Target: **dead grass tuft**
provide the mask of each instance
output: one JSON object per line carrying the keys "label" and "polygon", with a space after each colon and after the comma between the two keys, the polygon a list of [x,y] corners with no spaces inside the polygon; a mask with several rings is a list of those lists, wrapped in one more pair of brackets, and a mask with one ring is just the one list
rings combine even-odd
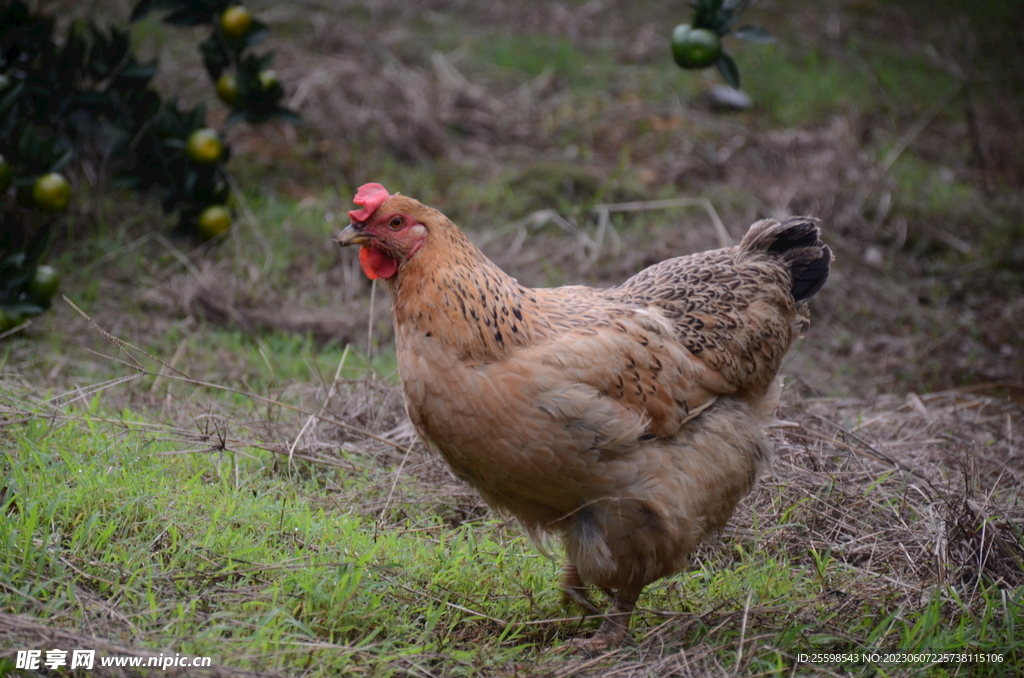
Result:
{"label": "dead grass tuft", "polygon": [[329,139],[351,175],[361,153],[381,145],[403,158],[420,160],[454,155],[460,138],[494,143],[501,136],[523,134],[523,124],[501,117],[503,109],[508,115],[519,116],[516,109],[482,87],[471,84],[443,54],[435,52],[426,68],[410,68],[389,51],[383,43],[340,29],[326,38],[334,46],[330,55],[315,54],[286,43],[275,45],[283,54],[281,74],[296,86],[288,104],[299,111]]}
{"label": "dead grass tuft", "polygon": [[1022,409],[1009,401],[961,391],[949,391],[922,396],[884,396],[872,402],[819,399],[789,406],[780,412],[789,422],[775,432],[777,449],[774,467],[734,522],[742,534],[756,517],[772,525],[760,537],[798,560],[807,560],[810,550],[842,561],[879,583],[888,582],[909,591],[923,591],[949,584],[976,588],[983,580],[1005,588],[1024,585],[1024,548],[1021,541],[1024,513],[1018,499],[1024,467],[1024,450],[1012,424],[1021,422]]}
{"label": "dead grass tuft", "polygon": [[254,295],[252,289],[244,287],[242,281],[222,266],[207,264],[199,271],[170,276],[166,283],[152,288],[142,293],[141,300],[146,310],[220,324],[233,325],[249,333],[274,330],[301,335],[310,335],[321,344],[330,341],[345,343],[364,337],[368,317],[365,305],[355,300],[329,306],[308,306],[297,300],[284,298],[280,295]]}
{"label": "dead grass tuft", "polygon": [[[175,656],[173,652],[167,654],[112,641],[92,633],[83,633],[40,623],[28,615],[16,615],[0,611],[0,635],[4,638],[5,646],[22,649],[87,648],[96,651],[97,656],[112,656],[139,657],[145,662]],[[79,675],[100,676],[104,678],[135,678],[158,675],[175,676],[196,676],[202,678],[282,678],[283,674],[272,672],[253,672],[225,666],[195,667],[183,668],[171,666],[165,669],[102,668],[97,661],[92,670],[69,673],[65,675]]]}

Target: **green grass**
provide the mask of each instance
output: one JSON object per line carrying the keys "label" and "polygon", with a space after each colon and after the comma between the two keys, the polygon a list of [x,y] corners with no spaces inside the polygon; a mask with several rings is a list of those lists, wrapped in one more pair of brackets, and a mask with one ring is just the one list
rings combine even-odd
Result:
{"label": "green grass", "polygon": [[[266,453],[242,449],[220,464],[207,456],[173,455],[174,446],[144,433],[100,423],[87,411],[60,425],[39,418],[14,430],[18,442],[4,454],[1,486],[8,488],[3,508],[9,518],[0,524],[2,607],[73,622],[97,598],[118,602],[122,633],[140,634],[158,645],[174,640],[175,652],[214,656],[218,662],[235,664],[239,655],[285,669],[315,661],[322,676],[382,669],[404,655],[443,652],[455,634],[470,634],[494,652],[479,652],[465,670],[480,669],[531,647],[515,623],[531,617],[532,600],[543,600],[550,609],[555,598],[546,585],[554,572],[551,564],[530,551],[521,538],[493,522],[468,523],[452,530],[430,513],[383,531],[358,506],[325,508],[328,480],[313,468],[306,478],[283,479],[271,471]],[[475,609],[513,622],[503,628],[460,608]],[[306,642],[333,646],[322,652],[302,648]],[[530,591],[531,597],[503,593]]]}
{"label": "green grass", "polygon": [[768,116],[778,124],[785,127],[799,126],[826,116],[865,105],[872,96],[869,80],[861,70],[848,63],[829,58],[814,49],[809,50],[801,56],[788,56],[778,45],[744,45],[736,56],[745,90],[749,92],[758,107],[763,107]]}
{"label": "green grass", "polygon": [[[7,427],[0,472],[5,520],[0,523],[0,609],[21,612],[71,629],[112,607],[118,612],[106,638],[213,658],[215,663],[255,670],[309,668],[305,675],[398,675],[418,667],[449,675],[504,675],[514,666],[536,666],[523,675],[547,675],[577,659],[546,650],[590,626],[564,619],[556,588],[558,565],[536,554],[514,526],[491,518],[451,524],[451,517],[428,503],[379,512],[366,508],[387,493],[392,472],[362,463],[343,471],[309,465],[283,475],[270,453],[251,447],[225,453],[175,454],[182,447],[140,413],[127,411],[113,421],[96,397],[84,407],[71,407],[58,417],[40,415]],[[741,634],[748,640],[743,670],[752,675],[786,676],[802,668],[793,658],[800,653],[989,652],[1002,654],[1004,663],[973,664],[966,675],[997,676],[1021,665],[1019,628],[1023,593],[982,586],[968,605],[954,587],[940,588],[923,597],[907,596],[825,552],[794,553],[757,547],[760,541],[782,547],[766,518],[755,515],[753,535],[729,548],[704,548],[696,569],[653,585],[640,601],[645,611],[635,625],[638,642],[660,637],[685,648],[708,647],[722,666],[734,666]],[[843,667],[854,675],[906,675],[921,668],[919,661],[905,666],[860,661]],[[946,676],[948,666],[938,665],[913,675]],[[800,525],[802,508],[797,503],[783,518]],[[2,400],[24,402],[11,387]],[[302,351],[279,346],[279,355]]]}
{"label": "green grass", "polygon": [[508,72],[517,72],[531,78],[550,70],[575,83],[590,84],[581,82],[590,58],[569,40],[561,37],[511,35],[503,33],[479,41],[478,46],[479,57],[482,61],[491,63],[498,69]]}
{"label": "green grass", "polygon": [[804,126],[834,115],[860,111],[880,111],[895,119],[904,116],[918,115],[953,90],[956,85],[955,78],[921,55],[901,51],[898,45],[858,44],[852,42],[844,45],[839,53],[834,47],[828,52],[817,46],[796,49],[783,42],[771,45],[734,43],[744,89],[749,92],[755,104],[776,124],[786,127]]}
{"label": "green grass", "polygon": [[915,155],[905,153],[896,160],[891,171],[900,191],[904,209],[909,211],[914,210],[924,215],[943,214],[950,215],[952,219],[961,223],[971,216],[970,208],[977,196],[977,188],[969,183],[944,176],[944,169],[925,162]]}

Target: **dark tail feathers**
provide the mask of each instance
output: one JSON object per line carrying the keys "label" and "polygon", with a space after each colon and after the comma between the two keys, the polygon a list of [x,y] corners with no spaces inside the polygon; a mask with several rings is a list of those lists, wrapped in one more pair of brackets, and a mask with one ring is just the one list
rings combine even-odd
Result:
{"label": "dark tail feathers", "polygon": [[799,216],[790,218],[781,223],[770,219],[762,220],[752,225],[740,245],[741,249],[758,252],[768,252],[778,254],[789,267],[793,280],[792,293],[796,301],[802,301],[810,298],[820,290],[828,278],[833,255],[829,247],[820,240],[820,231],[814,218]]}

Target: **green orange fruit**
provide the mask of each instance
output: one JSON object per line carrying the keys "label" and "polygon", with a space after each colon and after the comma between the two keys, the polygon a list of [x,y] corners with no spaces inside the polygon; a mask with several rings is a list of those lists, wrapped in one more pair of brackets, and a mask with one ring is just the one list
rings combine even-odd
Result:
{"label": "green orange fruit", "polygon": [[234,105],[238,98],[239,92],[237,82],[235,77],[225,71],[218,79],[216,83],[216,92],[219,98],[226,104],[230,106]]}
{"label": "green orange fruit", "polygon": [[259,81],[264,90],[270,90],[281,85],[276,77],[276,73],[272,70],[267,70],[259,72]]}
{"label": "green orange fruit", "polygon": [[71,186],[62,174],[54,172],[38,177],[32,187],[32,201],[34,206],[44,211],[51,212],[59,212],[66,208],[70,200],[71,194]]}
{"label": "green orange fruit", "polygon": [[239,40],[245,37],[251,29],[253,24],[253,17],[245,7],[237,5],[227,9],[221,16],[221,29],[225,37],[230,40],[235,41]]}
{"label": "green orange fruit", "polygon": [[214,237],[228,230],[232,223],[232,219],[230,213],[226,207],[222,205],[212,205],[205,208],[200,214],[197,220],[197,224],[200,233],[204,238],[209,239]]}
{"label": "green orange fruit", "polygon": [[15,328],[25,322],[25,318],[19,314],[9,314],[0,309],[0,332]]}
{"label": "green orange fruit", "polygon": [[29,298],[33,301],[44,304],[48,303],[58,290],[60,275],[53,267],[46,265],[41,265],[36,268],[33,278],[29,284],[28,291]]}
{"label": "green orange fruit", "polygon": [[715,64],[722,55],[722,46],[720,37],[713,31],[705,28],[694,28],[688,24],[680,24],[673,30],[671,41],[673,56],[677,64],[682,68],[693,69],[705,68]]}
{"label": "green orange fruit", "polygon": [[217,132],[210,128],[201,128],[192,132],[188,138],[186,148],[189,158],[198,164],[209,165],[215,164],[221,159],[223,152],[223,145]]}

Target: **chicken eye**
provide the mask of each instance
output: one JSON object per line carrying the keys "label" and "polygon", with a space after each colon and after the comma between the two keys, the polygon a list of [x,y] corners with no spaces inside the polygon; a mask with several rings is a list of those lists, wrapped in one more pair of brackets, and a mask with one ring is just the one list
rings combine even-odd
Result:
{"label": "chicken eye", "polygon": [[403,218],[399,216],[395,216],[390,220],[388,225],[392,229],[397,230],[401,228],[404,224]]}

